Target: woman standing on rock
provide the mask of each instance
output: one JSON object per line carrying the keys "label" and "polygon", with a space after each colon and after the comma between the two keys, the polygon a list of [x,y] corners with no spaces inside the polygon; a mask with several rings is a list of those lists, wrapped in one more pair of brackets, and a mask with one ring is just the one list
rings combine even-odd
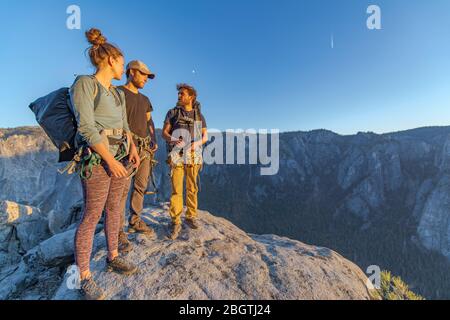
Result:
{"label": "woman standing on rock", "polygon": [[120,201],[128,174],[123,164],[115,158],[122,146],[116,141],[130,141],[128,160],[138,167],[140,161],[136,148],[129,135],[129,129],[126,116],[125,101],[124,95],[111,84],[113,79],[120,80],[124,72],[124,57],[119,48],[107,42],[99,29],[92,29],[86,32],[86,37],[92,45],[88,51],[91,62],[96,69],[95,76],[78,76],[70,91],[71,101],[76,113],[78,126],[77,142],[87,147],[88,152],[94,153],[101,158],[101,164],[92,166],[86,175],[91,177],[82,180],[84,203],[84,212],[77,230],[75,238],[75,253],[76,263],[79,269],[81,282],[81,291],[85,298],[91,300],[101,300],[105,298],[103,290],[99,288],[93,279],[90,270],[90,261],[96,227],[105,208],[105,232],[108,252],[107,265],[109,271],[114,271],[124,274],[131,274],[138,270],[135,266],[126,261],[118,255],[118,236],[120,224]]}

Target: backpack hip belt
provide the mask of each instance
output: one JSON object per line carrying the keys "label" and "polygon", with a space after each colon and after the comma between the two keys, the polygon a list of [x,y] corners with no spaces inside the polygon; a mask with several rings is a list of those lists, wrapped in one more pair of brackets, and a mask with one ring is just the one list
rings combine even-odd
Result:
{"label": "backpack hip belt", "polygon": [[104,129],[100,132],[108,136],[120,136],[124,134],[125,130],[121,128],[117,129]]}
{"label": "backpack hip belt", "polygon": [[[124,137],[126,137],[126,131],[120,128],[121,129],[101,129],[100,134],[103,138],[103,142],[107,148],[108,150],[111,145],[122,145],[124,142]],[[125,145],[125,148],[127,152],[128,155],[130,150],[131,145],[131,141],[128,141],[128,139],[126,139],[127,145]],[[121,136],[121,138],[114,138],[118,136]]]}

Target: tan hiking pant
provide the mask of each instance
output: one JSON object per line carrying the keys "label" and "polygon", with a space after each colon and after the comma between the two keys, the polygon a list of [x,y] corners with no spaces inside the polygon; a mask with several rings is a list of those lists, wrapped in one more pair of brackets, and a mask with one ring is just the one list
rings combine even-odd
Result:
{"label": "tan hiking pant", "polygon": [[198,199],[198,185],[197,180],[201,165],[184,165],[182,164],[175,167],[171,166],[171,175],[172,193],[170,201],[170,215],[174,224],[181,224],[181,216],[183,208],[183,187],[184,177],[186,177],[186,205],[187,207],[186,218],[190,219],[194,219],[197,217]]}

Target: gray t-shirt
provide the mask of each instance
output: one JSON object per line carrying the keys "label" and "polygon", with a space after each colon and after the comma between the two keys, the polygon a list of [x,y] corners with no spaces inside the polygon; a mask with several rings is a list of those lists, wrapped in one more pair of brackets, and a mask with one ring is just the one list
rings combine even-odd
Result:
{"label": "gray t-shirt", "polygon": [[[71,103],[73,105],[78,125],[77,142],[89,145],[90,146],[98,144],[102,142],[103,138],[100,134],[101,129],[122,129],[129,131],[126,112],[125,97],[122,91],[112,88],[108,90],[99,83],[94,77],[88,76],[78,76],[70,90]],[[110,145],[109,152],[115,156],[118,150],[118,145]]]}

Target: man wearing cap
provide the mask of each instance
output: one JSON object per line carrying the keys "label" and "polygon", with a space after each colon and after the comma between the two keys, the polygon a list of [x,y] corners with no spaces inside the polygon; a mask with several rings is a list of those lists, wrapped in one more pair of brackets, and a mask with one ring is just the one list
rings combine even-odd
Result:
{"label": "man wearing cap", "polygon": [[139,61],[131,61],[126,67],[127,83],[123,86],[118,87],[125,93],[126,102],[127,118],[134,142],[138,148],[139,154],[142,161],[139,166],[133,179],[129,179],[129,183],[124,190],[121,202],[121,207],[123,211],[119,236],[119,251],[125,253],[131,251],[131,245],[124,230],[125,224],[125,209],[129,191],[131,189],[129,228],[129,233],[142,233],[148,236],[153,236],[154,232],[140,217],[143,209],[144,196],[147,190],[152,162],[153,156],[158,147],[156,142],[154,122],[151,116],[153,109],[152,105],[148,97],[140,93],[139,90],[143,89],[149,78],[154,80],[155,76],[143,62]]}

